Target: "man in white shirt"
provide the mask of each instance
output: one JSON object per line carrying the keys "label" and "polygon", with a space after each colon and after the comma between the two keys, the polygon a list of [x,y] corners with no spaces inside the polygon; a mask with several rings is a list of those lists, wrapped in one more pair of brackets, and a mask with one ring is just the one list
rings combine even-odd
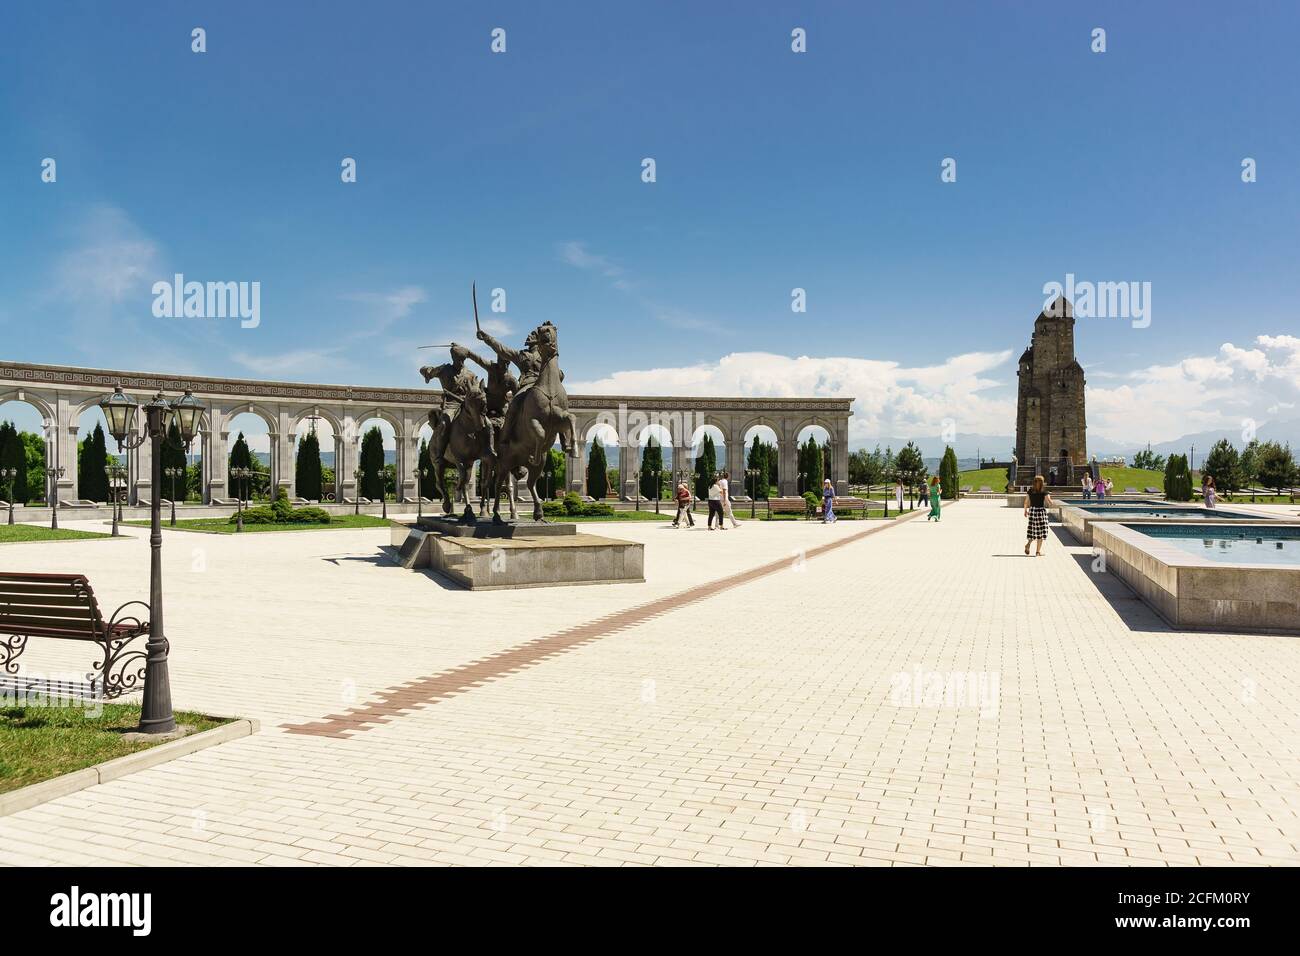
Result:
{"label": "man in white shirt", "polygon": [[729,492],[729,473],[723,471],[719,483],[722,495],[722,505],[723,513],[726,519],[730,520],[732,528],[738,528],[739,524],[732,511],[732,504]]}

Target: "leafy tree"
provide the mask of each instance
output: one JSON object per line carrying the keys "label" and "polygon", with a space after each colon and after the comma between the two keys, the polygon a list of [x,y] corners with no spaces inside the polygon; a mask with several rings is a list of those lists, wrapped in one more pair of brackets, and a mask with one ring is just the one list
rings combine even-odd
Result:
{"label": "leafy tree", "polygon": [[922,455],[913,442],[909,441],[905,447],[899,451],[894,460],[894,473],[909,489],[909,499],[914,499],[914,490],[916,485],[925,478],[926,468]]}
{"label": "leafy tree", "polygon": [[360,468],[363,472],[361,495],[372,500],[379,500],[385,493],[385,455],[382,434],[378,426],[372,426],[363,436],[360,458]]}
{"label": "leafy tree", "polygon": [[1149,444],[1146,449],[1138,452],[1133,458],[1132,467],[1137,469],[1152,470],[1163,470],[1166,465],[1166,460],[1164,456],[1156,455],[1152,452]]}
{"label": "leafy tree", "polygon": [[1238,473],[1242,486],[1252,488],[1258,481],[1260,443],[1258,439],[1252,439],[1241,452],[1238,461]]}
{"label": "leafy tree", "polygon": [[1258,480],[1264,487],[1272,489],[1280,495],[1295,484],[1297,477],[1297,466],[1289,445],[1284,446],[1275,441],[1269,441],[1260,445],[1258,451]]}
{"label": "leafy tree", "polygon": [[1164,484],[1166,498],[1173,501],[1190,501],[1192,496],[1192,480],[1186,455],[1170,455],[1166,462]]}
{"label": "leafy tree", "polygon": [[609,484],[607,457],[603,443],[598,438],[593,442],[589,457],[587,471],[587,490],[589,496],[599,501],[608,496]]}
{"label": "leafy tree", "polygon": [[295,468],[295,485],[298,497],[319,501],[322,497],[322,466],[319,441],[314,422],[308,433],[299,440]]}
{"label": "leafy tree", "polygon": [[185,492],[186,499],[196,498],[201,501],[203,492],[202,485],[202,462],[193,464],[186,467]]}
{"label": "leafy tree", "polygon": [[[12,500],[17,503],[26,503],[28,499],[28,474],[26,463],[25,447],[13,422],[4,422],[0,427],[0,468],[13,469],[16,473],[16,477],[12,479]],[[4,489],[7,493],[11,482],[5,481]]]}
{"label": "leafy tree", "polygon": [[695,487],[695,495],[698,499],[707,500],[708,496],[708,490],[712,483],[717,470],[716,449],[711,435],[705,432],[700,455],[696,458],[694,483]]}
{"label": "leafy tree", "polygon": [[46,459],[46,450],[45,441],[41,436],[34,433],[24,431],[19,433],[19,438],[23,448],[29,499],[37,499],[36,489],[41,489],[39,496],[41,500],[45,500],[49,493],[48,485],[50,480],[45,475]]}
{"label": "leafy tree", "polygon": [[639,492],[643,497],[651,499],[662,498],[663,466],[662,448],[651,436],[643,450],[640,472]]}
{"label": "leafy tree", "polygon": [[549,450],[544,466],[543,480],[539,482],[539,492],[548,493],[553,498],[563,495],[565,490],[567,466],[566,457],[562,450],[553,447]]}
{"label": "leafy tree", "polygon": [[952,446],[946,446],[939,467],[939,476],[941,484],[942,496],[946,499],[956,499],[958,495],[959,477],[958,461]]}
{"label": "leafy tree", "polygon": [[1233,444],[1226,439],[1222,439],[1213,446],[1203,462],[1202,475],[1213,477],[1216,487],[1222,494],[1231,495],[1242,486],[1239,471],[1239,455]]}

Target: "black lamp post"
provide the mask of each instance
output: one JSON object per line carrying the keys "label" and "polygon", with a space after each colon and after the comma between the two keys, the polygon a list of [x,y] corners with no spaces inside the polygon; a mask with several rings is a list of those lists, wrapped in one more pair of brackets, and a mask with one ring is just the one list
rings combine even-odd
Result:
{"label": "black lamp post", "polygon": [[635,510],[639,512],[640,508],[641,491],[640,480],[642,472],[638,469],[633,471],[632,475],[633,479],[636,483]]}
{"label": "black lamp post", "polygon": [[49,499],[51,507],[51,529],[57,529],[58,495],[57,480],[65,475],[65,469],[62,465],[55,467],[45,467],[45,472],[49,490]]}
{"label": "black lamp post", "polygon": [[660,497],[661,499],[660,478],[663,469],[653,466],[650,470],[650,474],[655,492],[655,510],[656,514],[660,514]]}
{"label": "black lamp post", "polygon": [[381,484],[380,490],[381,494],[381,502],[382,518],[387,519],[386,503],[387,499],[386,478],[387,477],[386,470],[381,470],[380,474]]}
{"label": "black lamp post", "polygon": [[171,503],[170,526],[176,527],[176,505],[175,501],[176,477],[183,477],[185,473],[185,469],[172,466],[164,470],[171,483]]}
{"label": "black lamp post", "polygon": [[354,477],[356,485],[354,499],[355,508],[354,513],[359,516],[359,506],[361,494],[361,484],[365,474],[363,470],[358,468],[354,472]]}
{"label": "black lamp post", "polygon": [[144,432],[136,431],[136,416],[139,406],[135,399],[123,394],[121,386],[117,386],[113,394],[98,403],[120,450],[139,447],[147,440],[151,441],[151,478],[154,491],[151,495],[150,631],[145,650],[146,665],[139,732],[162,734],[172,732],[176,727],[171,701],[168,664],[169,645],[165,635],[161,556],[162,543],[160,498],[157,492],[161,484],[162,472],[161,454],[168,427],[174,420],[184,449],[192,440],[205,407],[187,390],[182,398],[168,401],[159,392],[145,407]]}
{"label": "black lamp post", "polygon": [[426,469],[422,467],[418,467],[412,470],[416,486],[417,508],[417,519],[422,518],[422,503],[423,497],[422,488],[423,478],[426,473]]}
{"label": "black lamp post", "polygon": [[14,506],[13,498],[14,486],[18,472],[16,468],[0,468],[0,479],[4,480],[7,484],[6,500],[8,504],[8,525],[14,525],[14,514],[13,510]]}
{"label": "black lamp post", "polygon": [[112,536],[120,536],[119,524],[121,517],[121,497],[125,488],[126,468],[119,464],[114,463],[105,465],[105,470],[108,477],[110,492],[110,500],[112,515]]}
{"label": "black lamp post", "polygon": [[761,472],[758,468],[748,468],[745,472],[746,476],[750,483],[751,511],[751,519],[755,518],[756,514],[756,501],[757,479]]}

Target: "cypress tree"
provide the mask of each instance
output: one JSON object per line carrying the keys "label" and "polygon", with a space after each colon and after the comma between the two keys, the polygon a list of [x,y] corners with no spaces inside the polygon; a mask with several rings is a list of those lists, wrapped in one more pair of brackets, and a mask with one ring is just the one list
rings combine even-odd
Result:
{"label": "cypress tree", "polygon": [[299,440],[295,468],[295,484],[298,496],[310,500],[319,501],[322,497],[322,467],[319,442],[314,422],[308,433]]}
{"label": "cypress tree", "polygon": [[77,493],[78,498],[89,501],[106,502],[109,496],[108,480],[106,472],[107,458],[106,443],[102,425],[97,423],[92,433],[78,447],[78,470]]}
{"label": "cypress tree", "polygon": [[644,449],[641,463],[640,488],[640,493],[644,498],[655,499],[661,497],[661,488],[655,485],[661,484],[663,467],[662,447],[651,437]]}
{"label": "cypress tree", "polygon": [[589,457],[587,473],[587,491],[589,496],[597,500],[602,500],[607,496],[609,487],[608,476],[607,459],[603,443],[597,438],[593,443]]}
{"label": "cypress tree", "polygon": [[435,473],[431,468],[428,462],[428,439],[422,438],[420,443],[417,463],[422,472],[419,482],[419,494],[423,497],[432,499],[435,495]]}
{"label": "cypress tree", "polygon": [[939,468],[939,476],[941,484],[942,496],[946,499],[956,499],[958,494],[959,475],[957,458],[951,446],[946,446]]}
{"label": "cypress tree", "polygon": [[759,472],[755,477],[746,477],[746,491],[753,499],[766,498],[768,494],[768,478],[770,471],[768,459],[769,447],[761,441],[756,434],[748,454],[747,469]]}
{"label": "cypress tree", "polygon": [[716,453],[716,447],[710,434],[705,433],[700,453],[695,462],[695,497],[707,501],[709,488],[713,482],[717,470]]}
{"label": "cypress tree", "polygon": [[382,497],[385,485],[385,476],[384,471],[385,461],[382,434],[377,426],[373,426],[364,434],[360,458],[360,467],[364,474],[362,481],[362,494],[369,499],[378,500]]}

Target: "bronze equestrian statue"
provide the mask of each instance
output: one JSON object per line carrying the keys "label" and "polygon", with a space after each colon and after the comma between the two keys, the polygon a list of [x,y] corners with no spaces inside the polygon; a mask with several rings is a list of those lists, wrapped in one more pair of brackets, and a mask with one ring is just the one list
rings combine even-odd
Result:
{"label": "bronze equestrian statue", "polygon": [[[536,488],[556,439],[566,454],[571,454],[576,442],[574,420],[569,408],[558,358],[558,334],[555,326],[548,321],[530,332],[521,351],[511,348],[480,328],[476,336],[495,352],[496,361],[486,361],[461,345],[451,345],[451,363],[420,369],[427,383],[436,378],[442,386],[442,405],[428,414],[435,433],[427,451],[442,495],[444,513],[451,514],[454,504],[442,478],[444,463],[456,466],[460,477],[457,499],[466,503],[463,521],[475,520],[466,495],[468,475],[475,462],[480,463],[480,479],[493,502],[493,524],[502,524],[499,497],[512,477],[524,478],[533,501],[533,520],[544,521],[542,505]],[[479,364],[489,374],[486,386],[464,366],[467,358]],[[510,364],[520,369],[518,381],[510,372]],[[513,496],[510,501],[512,519],[515,513]]]}

